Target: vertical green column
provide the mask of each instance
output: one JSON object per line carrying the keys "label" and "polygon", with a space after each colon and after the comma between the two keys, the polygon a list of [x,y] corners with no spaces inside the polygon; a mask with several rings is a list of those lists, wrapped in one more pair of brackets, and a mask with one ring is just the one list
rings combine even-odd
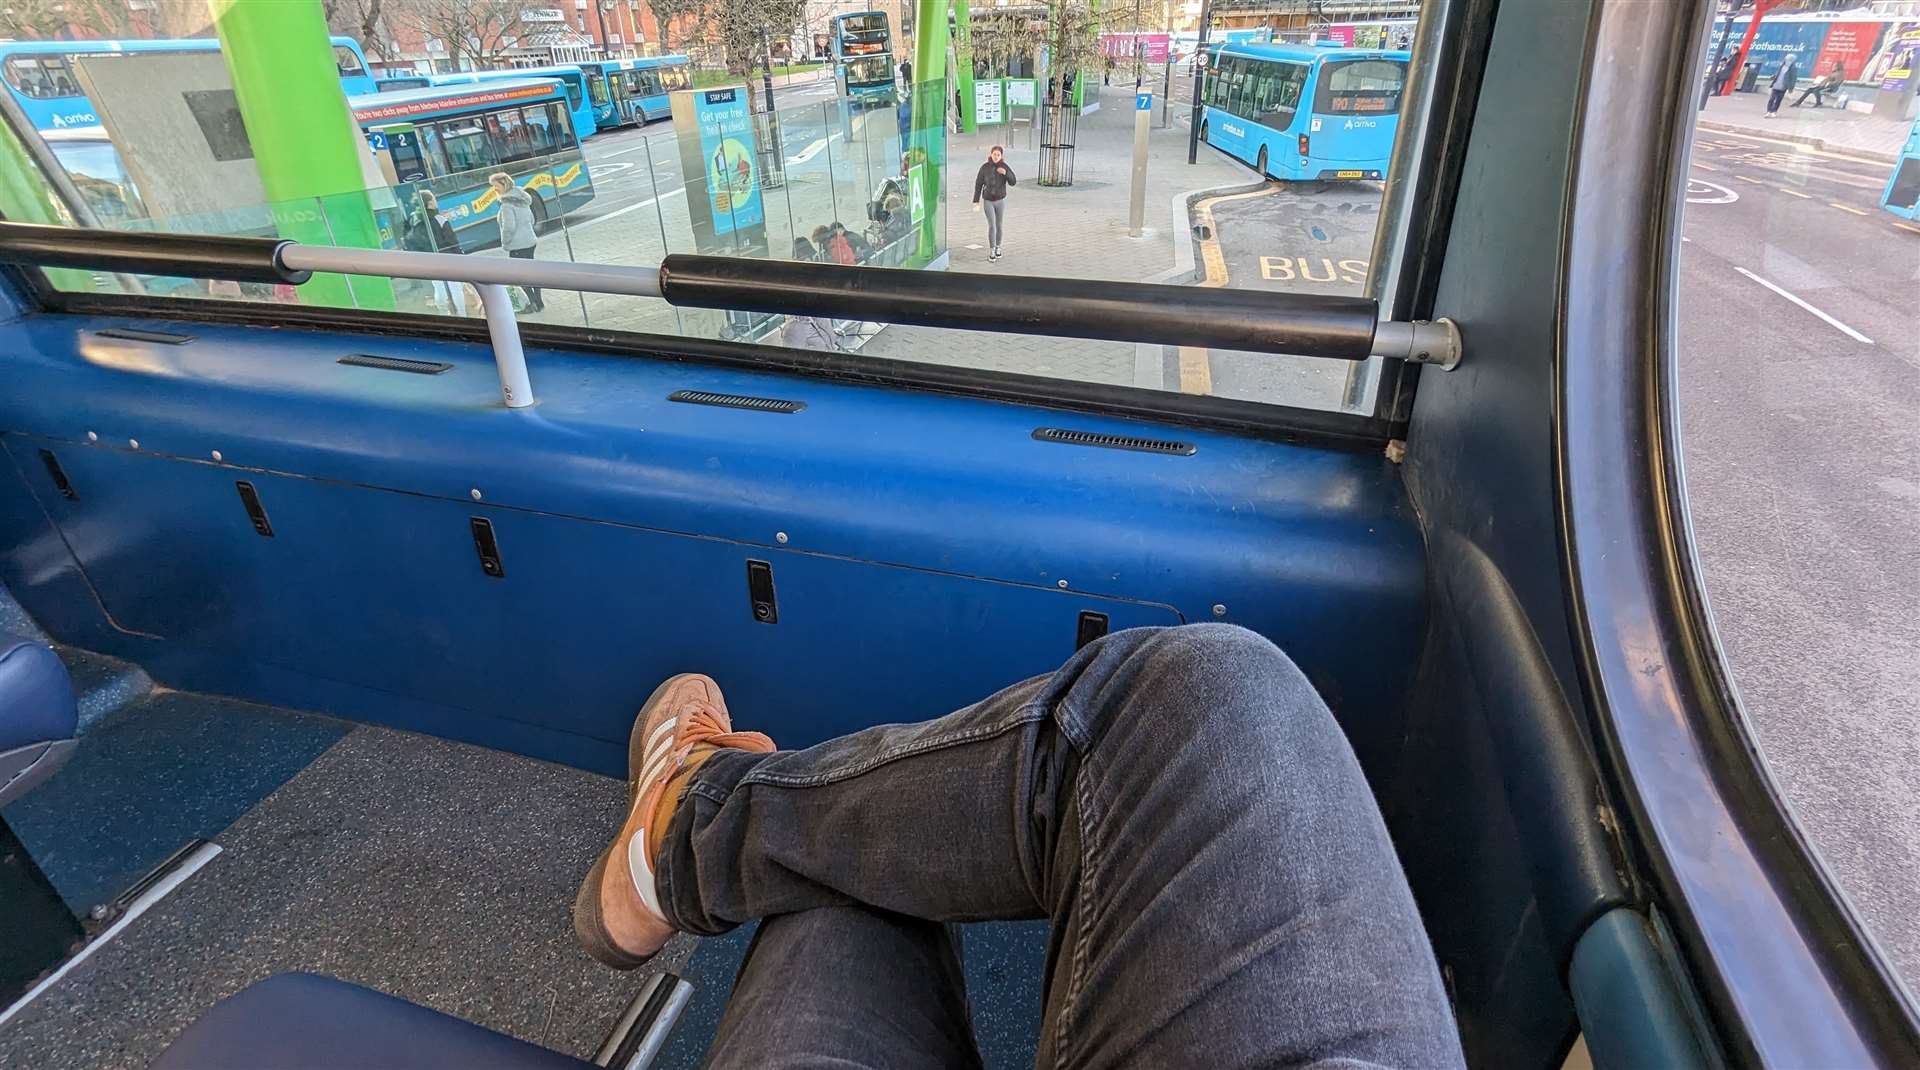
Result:
{"label": "vertical green column", "polygon": [[977,132],[977,118],[974,94],[974,68],[971,44],[971,26],[968,0],[952,0],[954,16],[954,41],[955,65],[954,86],[959,95],[959,130],[971,134]]}
{"label": "vertical green column", "polygon": [[927,210],[919,224],[918,248],[910,263],[917,268],[923,266],[938,256],[938,232],[944,221],[940,205],[943,194],[946,157],[946,110],[953,88],[947,77],[946,55],[949,41],[948,0],[916,0],[916,28],[913,69],[915,81],[911,88],[911,117],[908,154],[911,166],[919,168],[920,195]]}
{"label": "vertical green column", "polygon": [[[382,244],[361,168],[362,138],[347,106],[320,0],[208,0],[241,115],[246,125],[260,178],[280,235],[297,242],[378,249]],[[386,280],[356,278],[351,289],[344,275],[317,275],[300,290],[304,300],[325,305],[393,308],[392,287]]]}

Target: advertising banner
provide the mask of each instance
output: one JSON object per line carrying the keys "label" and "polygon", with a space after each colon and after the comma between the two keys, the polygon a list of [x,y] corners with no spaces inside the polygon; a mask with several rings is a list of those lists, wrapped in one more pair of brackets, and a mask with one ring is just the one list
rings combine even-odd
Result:
{"label": "advertising banner", "polygon": [[1812,66],[1802,73],[1819,78],[1831,71],[1836,62],[1840,63],[1848,81],[1862,81],[1885,26],[1880,23],[1831,23],[1822,47]]}
{"label": "advertising banner", "polygon": [[715,234],[724,234],[761,224],[764,216],[750,115],[742,87],[695,91],[696,117]]}

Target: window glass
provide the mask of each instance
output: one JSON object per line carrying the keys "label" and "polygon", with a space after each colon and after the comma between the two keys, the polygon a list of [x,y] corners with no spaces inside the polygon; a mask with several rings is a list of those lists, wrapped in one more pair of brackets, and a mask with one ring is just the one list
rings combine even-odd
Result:
{"label": "window glass", "polygon": [[493,151],[492,144],[482,123],[472,116],[438,123],[439,139],[451,172],[459,172],[494,166],[498,161]]}
{"label": "window glass", "polygon": [[1695,554],[1726,668],[1762,755],[1802,831],[1908,987],[1920,986],[1920,918],[1912,899],[1920,880],[1920,751],[1915,731],[1920,680],[1920,290],[1920,181],[1902,181],[1920,166],[1920,130],[1909,107],[1915,58],[1920,60],[1920,17],[1829,24],[1782,12],[1764,16],[1744,57],[1749,15],[1717,18],[1682,107],[1697,118],[1689,155],[1676,271],[1675,406]]}
{"label": "window glass", "polygon": [[[424,166],[394,175],[433,194],[463,250],[491,256],[498,236],[473,214],[488,172],[544,168],[538,260],[647,266],[674,252],[813,259],[888,268],[1166,284],[1175,305],[1184,286],[1349,296],[1366,292],[1378,220],[1388,165],[1398,136],[1421,118],[1397,114],[1405,71],[1369,50],[1331,48],[1329,40],[1380,39],[1334,22],[1314,46],[1241,40],[1248,12],[1215,10],[1203,96],[1213,107],[1195,131],[1192,52],[1167,43],[1172,70],[1150,63],[1137,77],[1150,111],[1142,222],[1131,232],[1130,177],[1138,103],[1131,67],[1103,77],[1098,29],[1086,34],[1084,56],[1049,35],[1045,6],[973,4],[974,57],[992,71],[1034,71],[1032,78],[980,79],[960,102],[953,84],[910,83],[897,72],[909,44],[889,18],[856,19],[871,50],[846,61],[855,86],[894,85],[904,97],[843,100],[828,76],[775,87],[773,123],[761,91],[714,87],[696,96],[710,122],[629,124],[581,142],[571,115],[589,102],[651,100],[692,87],[695,70],[683,59],[559,80],[565,93],[495,99],[476,112],[472,97],[502,94],[499,83],[418,87],[394,103],[359,107],[357,152],[375,127],[414,127]],[[889,322],[839,323],[802,341],[885,360],[918,361],[1118,387],[1374,416],[1381,365],[1184,347],[957,332]],[[117,137],[150,229],[269,234],[306,242],[422,241],[419,228],[392,215],[415,191],[314,191],[315,205],[262,204],[265,186],[236,157],[214,174],[208,161],[180,153],[173,95],[90,95],[87,107],[47,107],[18,89],[28,123],[70,123],[89,110]],[[671,309],[639,298],[596,295],[548,302],[531,316],[555,324],[749,342],[791,341],[780,317]],[[974,212],[975,183],[992,145],[1004,147],[1005,202]],[[1307,102],[1317,90],[1367,129],[1325,123],[1302,154]],[[8,84],[59,89],[39,58],[16,56],[4,66]],[[185,93],[232,92],[222,77],[233,63],[202,63]],[[91,172],[90,187],[107,217],[118,180]],[[365,57],[327,43],[337,67],[367,73]],[[247,113],[233,95],[247,131],[275,117]],[[130,71],[144,62],[132,51],[113,63]],[[51,71],[70,81],[73,73],[54,55]],[[775,25],[768,35],[776,44],[795,35]],[[306,301],[319,287],[279,296]]]}
{"label": "window glass", "polygon": [[343,76],[350,76],[363,75],[365,70],[358,54],[351,48],[344,46],[335,46],[334,51],[337,70]]}
{"label": "window glass", "polygon": [[1398,112],[1407,64],[1397,60],[1370,59],[1327,63],[1321,67],[1315,99],[1315,111],[1322,114],[1385,114]]}
{"label": "window glass", "polygon": [[9,59],[5,65],[5,76],[8,83],[23,94],[34,99],[48,99],[81,95],[65,58],[61,56],[17,56]]}

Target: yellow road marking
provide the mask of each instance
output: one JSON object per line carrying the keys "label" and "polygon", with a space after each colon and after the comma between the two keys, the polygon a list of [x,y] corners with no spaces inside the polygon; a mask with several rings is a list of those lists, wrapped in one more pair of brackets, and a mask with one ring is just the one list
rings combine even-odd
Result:
{"label": "yellow road marking", "polygon": [[1804,199],[1812,199],[1810,195],[1798,191],[1788,187],[1779,187],[1780,192]]}
{"label": "yellow road marking", "polygon": [[1896,227],[1916,233],[1920,233],[1920,226],[1915,226],[1907,223],[1895,222]]}
{"label": "yellow road marking", "polygon": [[1846,212],[1860,216],[1868,216],[1868,212],[1834,202],[1829,202],[1830,206]]}
{"label": "yellow road marking", "polygon": [[1695,162],[1691,165],[1697,168],[1711,172],[1716,172],[1720,170],[1719,168],[1703,163]]}
{"label": "yellow road marking", "polygon": [[[1199,243],[1203,278],[1197,285],[1209,288],[1225,287],[1229,280],[1229,274],[1217,235],[1218,231],[1212,213],[1213,205],[1274,194],[1282,188],[1276,183],[1268,183],[1264,188],[1253,191],[1207,198],[1194,205],[1194,214],[1210,235]],[[1187,394],[1210,395],[1212,388],[1207,350],[1201,347],[1178,346],[1180,391]]]}
{"label": "yellow road marking", "polygon": [[1764,185],[1765,183],[1761,180],[1742,175],[1735,175],[1734,177],[1739,180],[1754,184]]}

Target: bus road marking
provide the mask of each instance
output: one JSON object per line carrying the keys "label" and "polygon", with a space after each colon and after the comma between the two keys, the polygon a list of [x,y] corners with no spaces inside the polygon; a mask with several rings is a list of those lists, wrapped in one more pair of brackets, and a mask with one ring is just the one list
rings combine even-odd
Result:
{"label": "bus road marking", "polygon": [[[1191,209],[1191,216],[1197,218],[1208,236],[1199,242],[1203,279],[1196,285],[1211,288],[1225,287],[1230,279],[1212,210],[1215,204],[1271,195],[1283,188],[1276,183],[1269,182],[1259,189],[1242,193],[1210,197],[1195,203]],[[1212,391],[1209,353],[1203,347],[1181,346],[1178,351],[1179,389],[1183,394],[1210,395]]]}
{"label": "bus road marking", "polygon": [[1783,297],[1859,342],[1870,345],[1874,344],[1872,340],[1854,329],[1781,287],[1737,265],[1734,269],[1744,276]]}
{"label": "bus road marking", "polygon": [[1691,166],[1711,172],[1718,172],[1720,168],[1701,162],[1695,161]]}
{"label": "bus road marking", "polygon": [[1203,347],[1179,346],[1178,353],[1179,387],[1182,394],[1209,396],[1213,394],[1208,351]]}
{"label": "bus road marking", "polygon": [[1724,204],[1733,203],[1739,200],[1739,195],[1730,188],[1701,179],[1689,179],[1686,192],[1686,203],[1701,204]]}
{"label": "bus road marking", "polygon": [[1865,211],[1835,202],[1829,202],[1829,206],[1847,212],[1863,217],[1868,215],[1869,213]]}
{"label": "bus road marking", "polygon": [[1779,187],[1780,192],[1803,199],[1813,199],[1811,195],[1800,192],[1789,187]]}
{"label": "bus road marking", "polygon": [[1920,233],[1920,226],[1917,226],[1902,222],[1895,222],[1895,226],[1901,229],[1916,233]]}
{"label": "bus road marking", "polygon": [[1762,185],[1766,184],[1762,180],[1753,178],[1743,175],[1735,175],[1734,177],[1739,180],[1758,185]]}

